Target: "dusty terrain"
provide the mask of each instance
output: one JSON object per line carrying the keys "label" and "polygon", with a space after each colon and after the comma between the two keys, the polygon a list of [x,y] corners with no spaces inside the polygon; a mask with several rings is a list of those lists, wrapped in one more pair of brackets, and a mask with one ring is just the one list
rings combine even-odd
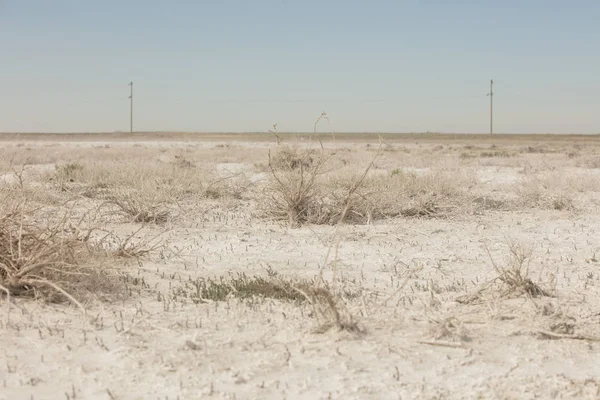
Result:
{"label": "dusty terrain", "polygon": [[[388,135],[381,144],[376,135],[322,135],[322,144],[307,135],[283,135],[279,147],[269,135],[143,135],[5,135],[0,141],[1,222],[18,221],[9,236],[24,236],[19,224],[42,230],[56,225],[63,249],[66,235],[88,232],[83,268],[52,281],[68,295],[45,283],[54,279],[56,270],[75,261],[42,265],[45,259],[39,256],[39,273],[19,282],[8,277],[9,265],[28,265],[24,238],[0,256],[0,284],[12,294],[0,293],[0,399],[455,399],[600,398],[600,137],[532,136]],[[306,189],[299,209],[290,206],[295,190]]]}

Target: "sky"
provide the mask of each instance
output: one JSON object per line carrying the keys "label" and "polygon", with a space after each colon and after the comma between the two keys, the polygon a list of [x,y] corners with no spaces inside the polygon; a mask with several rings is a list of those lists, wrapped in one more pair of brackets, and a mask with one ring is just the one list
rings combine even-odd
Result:
{"label": "sky", "polygon": [[332,126],[322,128],[339,132],[434,132],[489,133],[489,80],[494,79],[494,132],[502,133],[600,133],[600,0],[392,0],[195,0],[156,1],[152,0],[0,0],[0,132],[108,132],[129,130],[129,82],[134,81],[134,131],[266,132],[277,122],[279,131],[310,132],[316,119],[325,110]]}

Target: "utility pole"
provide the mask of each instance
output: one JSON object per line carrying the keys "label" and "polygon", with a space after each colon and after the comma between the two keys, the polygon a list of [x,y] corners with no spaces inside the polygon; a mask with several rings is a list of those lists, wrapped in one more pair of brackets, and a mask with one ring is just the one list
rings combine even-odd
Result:
{"label": "utility pole", "polygon": [[130,97],[129,95],[130,103],[130,132],[132,135],[133,131],[133,84],[132,80],[129,84],[130,88]]}
{"label": "utility pole", "polygon": [[493,80],[490,80],[490,91],[488,94],[488,95],[490,98],[490,135],[494,134],[493,133]]}

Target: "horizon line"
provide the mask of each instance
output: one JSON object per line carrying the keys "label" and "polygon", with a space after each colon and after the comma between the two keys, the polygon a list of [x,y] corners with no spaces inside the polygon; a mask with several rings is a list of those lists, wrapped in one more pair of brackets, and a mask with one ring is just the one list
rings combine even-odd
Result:
{"label": "horizon line", "polygon": [[[337,132],[327,131],[319,131],[315,132],[307,131],[279,131],[279,135],[340,135],[371,134],[376,135],[380,134],[401,135],[480,135],[491,136],[512,135],[516,136],[523,135],[553,135],[558,136],[562,135],[573,136],[591,136],[600,135],[600,132],[579,133],[567,132],[536,132],[524,133],[496,132],[492,134],[488,132],[471,133],[465,132],[448,132],[426,131],[341,131]],[[173,134],[224,135],[264,134],[269,135],[270,131],[195,131],[163,130],[147,131],[142,131],[74,131],[70,132],[60,131],[28,131],[24,132],[10,131],[0,131],[0,135],[103,135],[120,135],[127,136],[143,134]]]}

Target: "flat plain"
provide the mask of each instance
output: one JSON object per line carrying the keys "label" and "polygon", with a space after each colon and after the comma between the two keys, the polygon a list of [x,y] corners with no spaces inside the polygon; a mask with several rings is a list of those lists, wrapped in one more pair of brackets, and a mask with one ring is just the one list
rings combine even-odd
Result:
{"label": "flat plain", "polygon": [[469,399],[600,398],[600,137],[556,135],[324,134],[280,134],[280,144],[270,134],[138,134],[4,134],[0,139],[0,399]]}

